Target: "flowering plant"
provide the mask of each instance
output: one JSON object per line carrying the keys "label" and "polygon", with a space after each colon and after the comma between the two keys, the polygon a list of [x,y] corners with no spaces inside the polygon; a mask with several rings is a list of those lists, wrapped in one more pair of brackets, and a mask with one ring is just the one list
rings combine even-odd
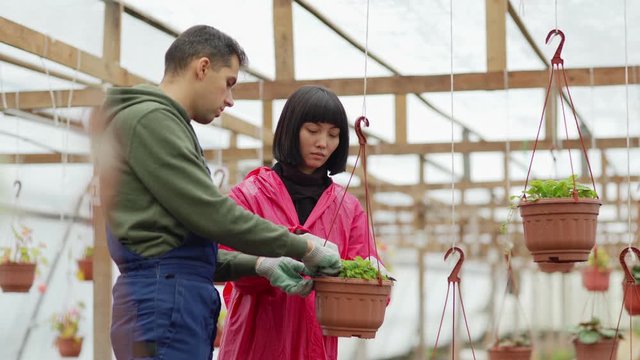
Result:
{"label": "flowering plant", "polygon": [[9,263],[40,263],[45,264],[47,263],[46,258],[42,255],[42,251],[46,246],[42,243],[34,244],[32,237],[32,229],[23,225],[19,225],[20,230],[16,229],[16,227],[12,225],[12,230],[15,241],[15,247],[4,247],[0,248],[0,264]]}
{"label": "flowering plant", "polygon": [[80,337],[77,336],[79,328],[79,323],[82,318],[81,312],[86,308],[83,302],[79,301],[76,305],[60,313],[56,313],[52,315],[51,320],[52,329],[58,331],[58,338],[65,339],[73,339],[80,342]]}

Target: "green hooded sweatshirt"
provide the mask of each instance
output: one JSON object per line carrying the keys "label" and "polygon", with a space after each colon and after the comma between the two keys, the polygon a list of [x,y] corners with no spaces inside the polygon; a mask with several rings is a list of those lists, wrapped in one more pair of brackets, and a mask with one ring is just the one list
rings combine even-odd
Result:
{"label": "green hooded sweatshirt", "polygon": [[[130,88],[113,88],[108,90],[104,108],[107,123],[106,134],[115,140],[115,147],[107,150],[116,154],[117,190],[110,201],[113,205],[108,215],[108,221],[112,232],[130,251],[145,257],[159,256],[181,245],[187,234],[191,232],[247,254],[272,257],[285,256],[301,258],[307,250],[307,243],[283,227],[277,226],[243,209],[230,199],[219,192],[208,172],[203,154],[187,113],[179,104],[164,94],[157,86],[140,85]],[[255,274],[255,257],[233,252],[219,250],[216,281],[232,280],[241,276]]]}

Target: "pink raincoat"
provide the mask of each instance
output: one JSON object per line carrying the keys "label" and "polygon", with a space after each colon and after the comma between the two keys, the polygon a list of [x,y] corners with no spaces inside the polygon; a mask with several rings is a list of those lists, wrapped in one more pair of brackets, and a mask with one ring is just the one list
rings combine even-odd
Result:
{"label": "pink raincoat", "polygon": [[[337,338],[323,336],[315,315],[315,298],[313,293],[305,298],[287,294],[269,284],[268,280],[261,277],[248,277],[226,285],[224,292],[228,311],[218,359],[300,360],[305,359],[317,360],[326,359],[335,360],[337,356]],[[337,244],[342,259],[352,259],[358,256],[367,258],[370,254],[378,258],[372,239],[368,241],[366,215],[357,199],[347,193],[330,235],[328,232],[344,191],[343,187],[333,183],[324,191],[305,223],[299,225],[296,210],[284,184],[276,172],[265,166],[254,170],[248,174],[244,181],[231,190],[230,197],[246,209],[277,224],[291,228],[301,225],[310,232]]]}

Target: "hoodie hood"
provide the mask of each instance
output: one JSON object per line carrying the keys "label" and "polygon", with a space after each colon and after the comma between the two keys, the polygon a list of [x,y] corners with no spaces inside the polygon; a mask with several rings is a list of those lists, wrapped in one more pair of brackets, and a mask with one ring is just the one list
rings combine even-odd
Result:
{"label": "hoodie hood", "polygon": [[149,107],[157,108],[159,105],[174,113],[188,123],[190,122],[189,116],[182,106],[172,99],[163,93],[159,87],[145,84],[132,87],[122,88],[112,88],[108,89],[103,109],[108,124],[116,115],[137,105],[144,105],[141,109]]}

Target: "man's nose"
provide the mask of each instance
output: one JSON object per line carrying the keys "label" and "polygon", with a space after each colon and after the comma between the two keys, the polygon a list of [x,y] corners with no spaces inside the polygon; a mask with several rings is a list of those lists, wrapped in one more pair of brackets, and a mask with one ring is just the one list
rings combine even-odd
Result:
{"label": "man's nose", "polygon": [[232,107],[234,104],[233,96],[231,91],[230,90],[227,97],[226,95],[224,102],[227,107]]}

